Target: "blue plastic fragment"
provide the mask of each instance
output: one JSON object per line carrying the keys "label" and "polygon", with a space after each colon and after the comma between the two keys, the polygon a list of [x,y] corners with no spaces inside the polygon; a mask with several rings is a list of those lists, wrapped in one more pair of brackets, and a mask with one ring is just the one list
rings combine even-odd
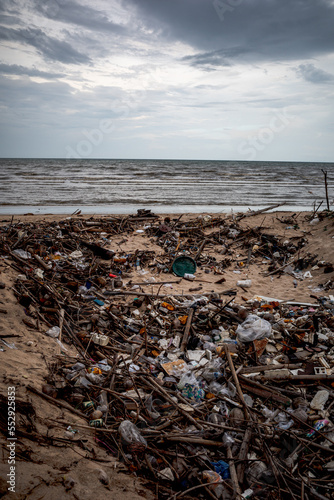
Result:
{"label": "blue plastic fragment", "polygon": [[104,302],[98,299],[95,299],[94,302],[95,303],[100,306],[103,306],[104,304]]}
{"label": "blue plastic fragment", "polygon": [[223,479],[229,479],[230,477],[229,466],[230,465],[225,462],[221,460],[217,462],[211,462],[211,464],[214,468],[216,473],[217,472],[222,478]]}

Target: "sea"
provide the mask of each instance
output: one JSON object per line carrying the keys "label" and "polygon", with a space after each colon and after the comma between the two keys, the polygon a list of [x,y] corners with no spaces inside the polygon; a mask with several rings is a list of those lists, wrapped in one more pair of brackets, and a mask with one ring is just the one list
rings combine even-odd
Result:
{"label": "sea", "polygon": [[322,203],[321,208],[326,209],[325,183],[323,171],[327,172],[328,190],[331,209],[334,209],[334,163],[261,162],[227,161],[97,159],[0,159],[0,214],[71,214],[78,210],[86,214],[123,214],[136,213],[138,209],[148,209],[158,213],[221,213],[261,209],[272,205],[285,204],[279,209],[297,211],[310,210]]}

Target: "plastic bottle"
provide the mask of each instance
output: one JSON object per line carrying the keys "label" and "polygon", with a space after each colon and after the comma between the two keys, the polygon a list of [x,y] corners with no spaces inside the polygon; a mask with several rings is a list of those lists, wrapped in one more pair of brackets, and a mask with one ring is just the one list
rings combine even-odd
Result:
{"label": "plastic bottle", "polygon": [[107,392],[103,390],[100,393],[98,400],[99,400],[99,404],[97,408],[97,410],[99,410],[103,412],[104,413],[106,413],[108,409],[108,401]]}
{"label": "plastic bottle", "polygon": [[247,478],[250,484],[251,484],[258,481],[261,477],[262,473],[267,469],[267,467],[265,463],[260,461],[253,461],[247,471]]}
{"label": "plastic bottle", "polygon": [[215,495],[217,498],[221,498],[223,493],[223,489],[222,480],[221,476],[216,472],[209,470],[207,470],[202,472],[204,482],[210,483],[214,483],[207,487],[212,491],[213,491]]}
{"label": "plastic bottle", "polygon": [[323,410],[326,403],[329,397],[329,392],[326,390],[321,390],[316,393],[310,404],[310,407],[315,410]]}
{"label": "plastic bottle", "polygon": [[250,288],[251,286],[251,282],[252,284],[251,280],[241,280],[237,282],[237,286],[245,288]]}

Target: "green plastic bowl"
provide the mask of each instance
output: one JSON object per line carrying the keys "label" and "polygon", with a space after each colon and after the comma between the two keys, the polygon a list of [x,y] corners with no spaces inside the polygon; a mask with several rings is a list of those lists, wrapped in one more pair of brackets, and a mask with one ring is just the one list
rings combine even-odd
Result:
{"label": "green plastic bowl", "polygon": [[197,266],[195,260],[190,257],[186,256],[180,256],[175,259],[172,268],[173,271],[177,276],[182,277],[186,274],[194,274],[196,271]]}

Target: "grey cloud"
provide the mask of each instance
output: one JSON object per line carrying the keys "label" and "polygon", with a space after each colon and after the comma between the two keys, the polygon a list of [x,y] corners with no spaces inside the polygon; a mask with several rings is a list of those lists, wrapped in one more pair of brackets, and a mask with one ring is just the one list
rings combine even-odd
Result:
{"label": "grey cloud", "polygon": [[202,69],[211,70],[215,69],[217,67],[226,66],[230,66],[231,64],[224,56],[220,51],[214,51],[209,53],[205,53],[188,56],[184,56],[181,60],[187,63],[194,67],[201,67]]}
{"label": "grey cloud", "polygon": [[16,29],[4,27],[0,27],[0,40],[4,40],[18,42],[35,47],[38,52],[48,60],[58,61],[67,64],[74,64],[91,63],[90,58],[86,55],[77,51],[67,42],[50,37],[39,28],[22,28]]}
{"label": "grey cloud", "polygon": [[[222,21],[214,7],[214,1],[192,0],[123,0],[123,5],[134,8],[147,26],[153,29],[167,40],[180,40],[191,45],[202,53],[208,53],[222,49],[227,50],[236,47],[248,52],[247,59],[251,61],[262,60],[270,60],[303,59],[307,56],[332,52],[334,45],[334,5],[330,0],[263,0],[244,1],[227,11]],[[216,0],[216,4],[227,5],[227,0]]]}
{"label": "grey cloud", "polygon": [[315,67],[313,63],[305,63],[307,64],[302,64],[298,66],[297,70],[297,74],[306,80],[312,83],[326,83],[334,81],[334,75],[325,71]]}
{"label": "grey cloud", "polygon": [[47,18],[60,21],[74,25],[85,27],[91,30],[104,31],[116,34],[124,34],[124,27],[111,21],[105,13],[84,5],[72,0],[34,0],[33,5],[34,9],[39,13],[41,13]]}
{"label": "grey cloud", "polygon": [[52,123],[63,128],[89,126],[89,124],[100,118],[107,118],[118,117],[125,108],[133,109],[140,104],[140,99],[131,98],[121,87],[101,86],[96,87],[92,93],[84,90],[73,92],[74,88],[64,81],[53,81],[38,83],[27,78],[11,79],[0,75],[0,103],[7,112],[3,111],[0,117],[0,121],[13,120],[23,117],[29,122],[36,121]]}
{"label": "grey cloud", "polygon": [[1,0],[0,3],[0,12],[15,13],[17,13],[19,8],[18,3],[16,0]]}
{"label": "grey cloud", "polygon": [[0,63],[0,74],[9,75],[25,75],[33,77],[39,77],[47,79],[54,79],[61,78],[64,76],[60,73],[56,73],[41,71],[35,68],[27,68],[21,65],[11,65]]}
{"label": "grey cloud", "polygon": [[232,47],[227,50],[218,50],[209,52],[201,53],[189,56],[183,56],[182,61],[186,62],[195,67],[201,67],[204,69],[212,69],[223,66],[231,66],[232,64],[231,60],[235,59],[242,55],[247,54],[248,50],[244,48],[238,47]]}

